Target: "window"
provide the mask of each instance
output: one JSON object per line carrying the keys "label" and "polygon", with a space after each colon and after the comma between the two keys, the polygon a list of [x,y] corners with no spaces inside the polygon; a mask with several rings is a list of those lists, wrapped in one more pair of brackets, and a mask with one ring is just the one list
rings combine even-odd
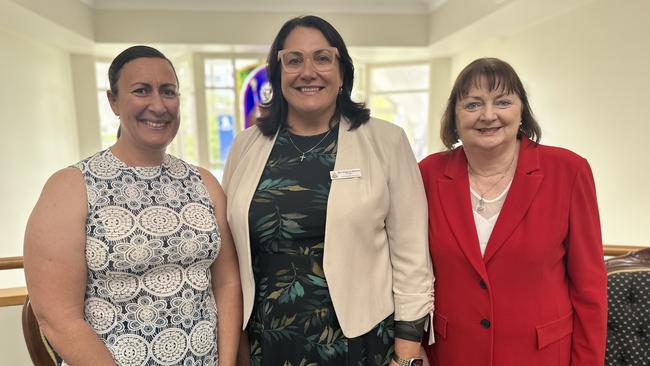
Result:
{"label": "window", "polygon": [[95,65],[96,74],[97,95],[99,108],[100,124],[101,145],[102,150],[112,146],[115,142],[118,128],[120,123],[118,118],[113,112],[108,101],[106,92],[111,89],[108,78],[108,70],[111,63],[105,62],[96,62]]}
{"label": "window", "polygon": [[429,97],[429,81],[430,69],[429,64],[413,64],[409,65],[369,66],[370,73],[369,78],[369,96],[368,103],[374,116],[395,123],[404,129],[409,139],[417,160],[424,158],[427,154],[428,141]]}
{"label": "window", "polygon": [[262,63],[261,59],[251,58],[205,58],[204,63],[204,75],[205,103],[207,123],[209,159],[210,169],[217,177],[221,177],[224,165],[235,134],[243,128],[243,111],[240,107],[240,96],[243,83],[250,72]]}

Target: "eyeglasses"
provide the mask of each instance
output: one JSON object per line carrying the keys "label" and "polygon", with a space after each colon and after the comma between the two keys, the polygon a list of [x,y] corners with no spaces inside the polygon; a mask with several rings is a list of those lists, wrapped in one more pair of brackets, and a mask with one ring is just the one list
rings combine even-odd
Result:
{"label": "eyeglasses", "polygon": [[289,49],[280,50],[278,53],[278,58],[282,64],[283,70],[287,73],[298,73],[303,71],[305,67],[307,59],[310,59],[313,68],[318,71],[331,71],[334,67],[335,60],[339,55],[338,49],[335,47],[325,47],[327,48],[318,49],[310,53],[306,53],[301,50]]}

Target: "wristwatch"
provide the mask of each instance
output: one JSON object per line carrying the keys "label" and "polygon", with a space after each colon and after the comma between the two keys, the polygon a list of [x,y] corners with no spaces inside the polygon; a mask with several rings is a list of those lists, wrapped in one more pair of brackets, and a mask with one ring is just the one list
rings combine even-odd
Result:
{"label": "wristwatch", "polygon": [[419,358],[403,359],[398,356],[395,354],[393,354],[393,361],[395,361],[398,365],[403,366],[422,366],[423,364],[423,359]]}

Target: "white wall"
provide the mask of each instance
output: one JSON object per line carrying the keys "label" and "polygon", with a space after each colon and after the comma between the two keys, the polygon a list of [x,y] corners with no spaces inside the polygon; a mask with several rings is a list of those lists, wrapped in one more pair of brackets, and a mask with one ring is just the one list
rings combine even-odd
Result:
{"label": "white wall", "polygon": [[70,64],[70,59],[67,53],[20,36],[0,30],[0,42],[3,56],[0,60],[0,78],[3,86],[0,90],[0,129],[3,133],[3,142],[0,146],[0,169],[3,173],[3,178],[0,182],[0,198],[3,208],[0,212],[0,230],[1,234],[0,257],[22,255],[22,242],[25,223],[45,181],[54,171],[77,161],[79,156]]}
{"label": "white wall", "polygon": [[[21,256],[24,229],[29,214],[47,177],[58,169],[73,163],[79,159],[76,124],[70,66],[70,58],[67,53],[24,37],[0,29],[0,46],[2,53],[0,60],[0,129],[2,136],[0,147],[0,171],[2,175],[0,182],[0,201],[2,205],[0,212],[0,257]],[[20,324],[20,307],[0,308],[0,351],[3,365],[30,365],[24,344]],[[0,288],[25,286],[22,270],[0,272]]]}
{"label": "white wall", "polygon": [[489,56],[502,58],[512,64],[524,82],[534,111],[542,127],[543,137],[542,143],[566,147],[582,155],[590,161],[595,176],[600,206],[604,242],[611,244],[650,244],[650,217],[647,213],[650,206],[650,196],[647,192],[650,185],[650,146],[647,140],[650,135],[650,91],[650,43],[648,37],[650,26],[646,16],[650,13],[650,2],[643,0],[596,0],[546,21],[537,24],[509,37],[502,37],[477,44],[455,55],[452,62],[452,74],[454,78],[463,67],[476,58]]}
{"label": "white wall", "polygon": [[32,364],[27,351],[22,333],[21,322],[21,315],[22,307],[16,306],[10,307],[0,307],[0,359],[2,366],[31,366]]}

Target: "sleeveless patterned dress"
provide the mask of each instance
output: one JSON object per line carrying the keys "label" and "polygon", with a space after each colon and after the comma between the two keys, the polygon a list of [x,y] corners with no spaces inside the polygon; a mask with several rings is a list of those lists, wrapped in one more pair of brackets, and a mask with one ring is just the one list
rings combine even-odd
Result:
{"label": "sleeveless patterned dress", "polygon": [[162,165],[155,167],[128,167],[107,149],[74,165],[82,172],[87,190],[88,214],[86,225],[86,247],[87,281],[84,308],[85,319],[109,349],[118,365],[129,366],[162,365],[217,365],[216,335],[217,315],[211,284],[210,268],[220,249],[220,238],[210,197],[197,169],[179,159],[167,154]]}

